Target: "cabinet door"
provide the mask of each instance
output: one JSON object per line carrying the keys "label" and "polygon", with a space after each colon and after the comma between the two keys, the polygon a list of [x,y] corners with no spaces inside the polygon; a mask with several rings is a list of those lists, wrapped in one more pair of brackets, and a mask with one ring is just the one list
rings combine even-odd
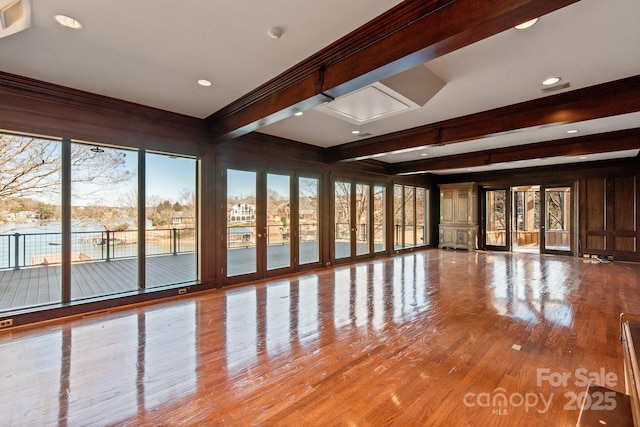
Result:
{"label": "cabinet door", "polygon": [[467,228],[456,229],[456,247],[458,248],[475,249],[475,241],[473,229]]}
{"label": "cabinet door", "polygon": [[440,246],[455,247],[456,243],[456,228],[449,228],[445,227],[440,229]]}
{"label": "cabinet door", "polygon": [[441,190],[441,201],[440,205],[441,209],[441,223],[453,223],[455,218],[454,205],[454,190]]}
{"label": "cabinet door", "polygon": [[465,189],[457,190],[457,223],[462,224],[471,224],[471,214],[470,210],[472,206],[472,201],[469,192]]}

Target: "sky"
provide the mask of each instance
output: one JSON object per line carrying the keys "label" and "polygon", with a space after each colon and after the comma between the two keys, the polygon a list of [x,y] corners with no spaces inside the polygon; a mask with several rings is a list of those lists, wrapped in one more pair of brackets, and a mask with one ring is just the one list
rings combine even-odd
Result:
{"label": "sky", "polygon": [[179,201],[181,192],[185,190],[191,191],[195,193],[196,173],[196,160],[188,158],[179,158],[147,153],[146,166],[147,171],[146,175],[147,197],[154,195],[159,195],[163,199],[167,199],[173,202]]}
{"label": "sky", "polygon": [[[239,200],[244,197],[256,195],[256,172],[230,169],[227,172],[227,198],[238,197]],[[286,175],[274,174],[267,174],[267,187],[277,192],[285,198],[290,195],[290,177]]]}
{"label": "sky", "polygon": [[[196,159],[176,157],[152,153],[146,153],[146,197],[158,196],[162,200],[168,200],[173,203],[180,201],[182,192],[186,190],[195,193],[196,184]],[[132,177],[127,181],[111,187],[105,186],[99,187],[89,184],[74,184],[72,191],[74,197],[73,204],[77,206],[97,204],[104,204],[110,206],[116,206],[123,194],[137,194],[138,175],[137,151],[120,150],[104,147],[105,150],[120,151],[126,153],[124,167],[132,173]]]}

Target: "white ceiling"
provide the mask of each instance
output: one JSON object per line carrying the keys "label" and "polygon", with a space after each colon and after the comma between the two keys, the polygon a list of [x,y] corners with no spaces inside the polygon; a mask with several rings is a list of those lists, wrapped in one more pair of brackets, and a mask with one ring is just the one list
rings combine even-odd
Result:
{"label": "white ceiling", "polygon": [[[32,0],[32,26],[19,33],[0,39],[0,70],[99,94],[200,118],[206,117],[387,10],[398,4],[400,0],[324,0],[320,2],[301,2],[297,0],[245,1],[93,0]],[[561,76],[572,90],[640,74],[640,0],[583,0],[541,18],[533,28],[522,31],[512,29],[423,64],[446,84],[425,106],[366,123],[360,126],[314,109],[263,128],[260,132],[323,147],[329,147],[363,139],[351,133],[355,129],[376,136],[546,96],[540,92],[542,79],[554,75]],[[382,156],[377,160],[394,163],[460,153],[565,138],[570,127],[580,130],[575,136],[640,127],[640,114],[628,114],[623,116],[586,122],[528,129],[469,142]],[[83,30],[72,30],[59,26],[52,17],[59,13],[71,15],[83,24]],[[267,34],[272,26],[281,28],[284,34],[276,41]],[[197,86],[196,79],[210,79],[214,85],[208,89]],[[626,151],[607,155],[616,157],[634,155]],[[0,7],[9,0],[0,0]]]}
{"label": "white ceiling", "polygon": [[[340,121],[313,110],[301,117],[292,117],[261,129],[260,132],[292,139],[324,147],[362,140],[350,132],[356,128],[372,137],[508,105],[640,74],[640,0],[583,0],[541,18],[537,24],[527,30],[511,29],[426,63],[426,67],[447,83],[423,108],[356,127],[345,121]],[[579,123],[538,127],[468,142],[425,149],[428,158],[564,138],[569,137],[566,130],[579,129],[578,136],[640,127],[640,114],[628,114],[622,116]],[[424,159],[425,150],[417,150],[398,154],[388,153],[375,159],[391,163]],[[562,83],[570,82],[570,88],[547,94],[541,92],[543,80],[550,76],[562,76]],[[605,157],[593,155],[583,161],[597,160]],[[630,156],[632,152],[624,151],[615,157]],[[524,167],[520,162],[501,167]],[[550,164],[565,163],[564,159],[555,159],[557,163]],[[437,171],[444,174],[458,171]],[[482,170],[500,169],[492,166]]]}
{"label": "white ceiling", "polygon": [[[397,4],[401,0],[335,0],[311,1],[289,0],[250,1],[227,0],[22,0],[31,2],[33,18],[31,28],[0,40],[0,70],[95,93],[200,118],[205,118]],[[52,17],[56,14],[67,14],[83,24],[82,30],[73,30],[59,26]],[[282,28],[283,36],[277,40],[270,38],[267,32],[274,27]],[[195,83],[199,79],[210,79],[214,85],[203,89]],[[15,0],[0,0],[0,6]]]}

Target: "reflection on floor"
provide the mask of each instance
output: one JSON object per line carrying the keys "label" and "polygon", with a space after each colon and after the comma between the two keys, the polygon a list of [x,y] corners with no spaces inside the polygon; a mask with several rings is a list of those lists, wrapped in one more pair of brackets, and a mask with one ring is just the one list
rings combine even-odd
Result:
{"label": "reflection on floor", "polygon": [[523,253],[527,253],[536,254],[540,253],[540,249],[539,246],[535,245],[536,246],[514,246],[512,249],[513,252]]}
{"label": "reflection on floor", "polygon": [[[621,311],[640,313],[640,265],[628,263],[588,263],[576,258],[525,254],[427,250],[229,288],[161,303],[0,333],[0,413],[5,425],[233,425],[559,425],[575,425],[578,412],[569,399],[586,388],[579,374],[604,372],[617,378],[611,389],[624,390],[618,316]],[[551,373],[568,379],[561,384],[548,381]]]}

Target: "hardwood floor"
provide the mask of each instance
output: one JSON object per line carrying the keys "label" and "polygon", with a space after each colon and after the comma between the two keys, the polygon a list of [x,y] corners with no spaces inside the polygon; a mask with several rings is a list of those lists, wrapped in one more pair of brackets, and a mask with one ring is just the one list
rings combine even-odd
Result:
{"label": "hardwood floor", "polygon": [[0,332],[0,415],[3,425],[118,425],[133,426],[182,425],[297,425],[504,426],[575,425],[578,415],[572,398],[587,388],[585,377],[624,392],[623,359],[619,335],[619,312],[640,313],[640,265],[631,263],[593,264],[581,259],[537,255],[429,250],[219,290],[150,305],[41,325],[27,329]]}

